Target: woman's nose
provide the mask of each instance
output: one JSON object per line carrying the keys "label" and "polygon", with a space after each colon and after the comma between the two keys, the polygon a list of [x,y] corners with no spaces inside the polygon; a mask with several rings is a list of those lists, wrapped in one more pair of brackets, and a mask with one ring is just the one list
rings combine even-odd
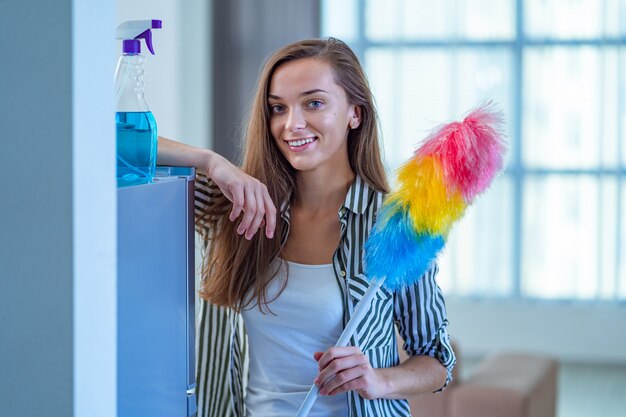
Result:
{"label": "woman's nose", "polygon": [[306,127],[306,121],[304,116],[300,110],[296,109],[289,110],[289,112],[285,128],[289,131],[293,132],[297,131]]}

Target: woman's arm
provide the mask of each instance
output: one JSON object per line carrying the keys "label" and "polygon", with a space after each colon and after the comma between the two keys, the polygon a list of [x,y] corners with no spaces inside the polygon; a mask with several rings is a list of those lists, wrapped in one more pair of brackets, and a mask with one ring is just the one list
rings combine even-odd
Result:
{"label": "woman's arm", "polygon": [[[349,347],[334,347],[325,352],[316,352],[315,359],[319,361],[320,373],[315,382],[320,388],[320,395],[334,395],[349,391],[357,391],[362,398],[369,399],[383,398],[390,399],[404,399],[417,394],[434,392],[445,384],[447,376],[446,368],[436,359],[429,356],[420,355],[411,357],[396,367],[374,369],[367,358],[357,347]],[[320,381],[326,382],[320,385]]]}
{"label": "woman's arm", "polygon": [[376,371],[384,382],[383,386],[386,388],[383,398],[396,399],[405,399],[416,394],[431,393],[439,389],[446,383],[447,371],[445,367],[436,359],[432,357],[423,355],[411,357],[396,367],[376,369]]}
{"label": "woman's arm", "polygon": [[217,159],[222,157],[216,153],[208,149],[199,148],[188,145],[161,137],[158,137],[158,146],[157,165],[185,166],[193,166],[211,178],[209,172],[211,167],[215,165]]}
{"label": "woman's arm", "polygon": [[246,239],[250,240],[264,223],[266,237],[271,239],[274,235],[276,220],[276,210],[265,184],[245,173],[222,156],[210,150],[195,147],[160,137],[158,137],[158,146],[157,163],[161,165],[186,166],[193,166],[207,175],[233,204],[229,219],[234,222],[244,213],[237,230],[240,235],[245,234]]}

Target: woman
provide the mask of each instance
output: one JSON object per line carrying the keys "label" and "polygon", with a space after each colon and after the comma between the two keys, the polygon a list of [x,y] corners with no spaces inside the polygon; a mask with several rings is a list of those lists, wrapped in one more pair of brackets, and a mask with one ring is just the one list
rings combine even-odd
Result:
{"label": "woman", "polygon": [[[380,154],[376,113],[366,77],[354,53],[342,42],[333,38],[326,40],[305,40],[286,46],[272,55],[262,71],[247,127],[244,161],[240,170],[215,153],[160,139],[159,164],[195,165],[200,172],[196,196],[197,224],[207,251],[203,270],[202,303],[198,334],[198,416],[294,416],[313,381],[319,386],[321,395],[311,411],[311,416],[409,416],[407,396],[440,390],[448,384],[455,359],[448,342],[445,307],[441,292],[435,281],[436,265],[426,272],[415,286],[393,294],[381,288],[349,347],[332,347],[368,285],[362,260],[362,248],[388,186]],[[394,326],[396,324],[410,358],[399,365]]]}

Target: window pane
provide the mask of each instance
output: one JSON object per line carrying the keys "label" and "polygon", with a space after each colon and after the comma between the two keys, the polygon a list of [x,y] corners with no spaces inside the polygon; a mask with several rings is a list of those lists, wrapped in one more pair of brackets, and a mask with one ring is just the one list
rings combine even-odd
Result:
{"label": "window pane", "polygon": [[527,179],[524,188],[522,266],[522,293],[526,296],[542,298],[569,298],[592,299],[598,295],[599,288],[598,275],[600,271],[598,262],[599,234],[599,192],[598,181],[588,176],[569,177],[553,175]]}
{"label": "window pane", "polygon": [[322,16],[321,21],[322,25],[321,33],[323,37],[327,37],[332,36],[340,39],[348,43],[357,39],[357,0],[344,0],[340,1],[324,0],[322,3],[321,12]]}
{"label": "window pane", "polygon": [[464,217],[451,231],[445,250],[440,259],[440,284],[446,293],[464,296],[509,296],[513,290],[512,263],[512,185],[511,178],[503,176],[498,178],[487,192],[478,198],[474,205],[468,208]]}
{"label": "window pane", "polygon": [[600,80],[590,80],[590,84],[598,83],[597,87],[598,91],[598,100],[600,104],[598,111],[600,119],[600,125],[596,134],[599,138],[598,143],[600,147],[600,167],[612,169],[616,167],[619,163],[619,120],[620,107],[623,111],[624,104],[623,103],[624,90],[619,90],[620,80],[626,79],[624,72],[620,70],[620,65],[619,48],[596,48],[599,55],[599,64]]}
{"label": "window pane", "polygon": [[514,156],[512,143],[514,139],[512,129],[514,125],[516,115],[513,109],[512,50],[505,48],[463,48],[453,58],[454,77],[451,81],[453,94],[452,101],[452,117],[460,117],[469,110],[486,101],[492,101],[504,112],[504,131],[507,141],[510,145],[505,161],[506,166]]}
{"label": "window pane", "polygon": [[409,155],[412,150],[411,146],[407,149],[400,139],[399,130],[396,123],[396,101],[400,88],[396,78],[391,74],[397,74],[398,70],[399,53],[391,49],[377,48],[369,48],[365,54],[365,67],[380,118],[385,162],[392,171],[403,162],[403,156]]}
{"label": "window pane", "polygon": [[617,250],[618,228],[618,204],[619,200],[618,181],[616,177],[600,177],[599,184],[599,217],[598,221],[599,229],[599,238],[598,247],[594,248],[598,252],[599,260],[599,272],[598,276],[599,286],[599,298],[612,300],[616,298],[617,290]]}
{"label": "window pane", "polygon": [[380,113],[387,162],[393,170],[410,156],[417,144],[423,140],[433,128],[442,123],[461,118],[465,113],[485,100],[492,99],[504,110],[507,120],[508,134],[510,138],[511,114],[511,55],[508,50],[501,48],[468,48],[458,51],[426,48],[418,49],[398,49],[370,48],[366,54],[366,68]]}
{"label": "window pane", "polygon": [[457,9],[458,25],[460,37],[470,39],[482,40],[489,39],[513,39],[515,35],[515,0],[459,0]]}
{"label": "window pane", "polygon": [[[392,40],[400,37],[400,16],[403,14],[399,11],[403,0],[365,0],[365,34],[368,39],[374,41],[379,41]],[[422,15],[418,14],[416,24]]]}
{"label": "window pane", "polygon": [[621,157],[622,167],[626,167],[626,47],[620,48],[619,62],[617,70],[620,75],[617,85],[618,97],[618,102],[621,103],[619,107],[619,111],[615,122],[622,128],[618,128],[620,135],[618,142],[618,146],[621,147]]}
{"label": "window pane", "polygon": [[455,26],[454,24],[456,11],[455,4],[455,0],[430,1],[424,0],[407,0],[403,1],[404,5],[403,11],[399,16],[401,20],[398,26],[398,34],[406,39],[447,39],[455,36]]}
{"label": "window pane", "polygon": [[622,0],[606,0],[605,5],[606,27],[605,32],[608,36],[626,36],[626,2]]}
{"label": "window pane", "polygon": [[618,286],[618,296],[620,300],[626,301],[626,180],[621,180],[621,205],[618,206],[621,226],[621,232],[619,236],[618,245],[619,254],[618,257],[618,275],[619,279]]}
{"label": "window pane", "polygon": [[595,38],[600,38],[604,36],[616,36],[624,34],[624,22],[626,18],[624,2],[619,0],[524,0],[524,10],[525,32],[532,37],[547,37],[580,39]]}
{"label": "window pane", "polygon": [[514,1],[510,0],[366,0],[366,36],[371,40],[378,41],[401,40],[437,40],[454,38],[482,40],[487,39],[512,39],[515,32]]}
{"label": "window pane", "polygon": [[602,49],[589,47],[570,48],[558,47],[541,47],[528,50],[524,55],[524,103],[523,136],[524,160],[529,166],[547,168],[598,168],[604,166],[615,167],[617,162],[617,130],[616,119],[619,93],[616,87],[618,81],[617,50],[613,48]]}
{"label": "window pane", "polygon": [[386,160],[392,171],[406,160],[434,126],[450,118],[450,82],[452,71],[450,63],[450,54],[439,50],[425,50],[421,52],[403,49],[370,49],[366,56],[367,70],[372,83],[372,88],[379,110],[384,143]]}

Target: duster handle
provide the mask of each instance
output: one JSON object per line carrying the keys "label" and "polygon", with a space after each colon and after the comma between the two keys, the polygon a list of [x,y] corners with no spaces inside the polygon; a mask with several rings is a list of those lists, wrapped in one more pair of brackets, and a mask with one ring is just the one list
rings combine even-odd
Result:
{"label": "duster handle", "polygon": [[[357,305],[352,316],[344,329],[337,342],[335,347],[340,347],[347,346],[351,337],[356,331],[357,327],[369,309],[372,301],[376,292],[381,286],[387,277],[383,277],[379,279],[372,279],[368,288],[362,298]],[[317,385],[313,384],[310,389],[297,414],[296,417],[306,417],[310,411],[319,394],[319,389]]]}

